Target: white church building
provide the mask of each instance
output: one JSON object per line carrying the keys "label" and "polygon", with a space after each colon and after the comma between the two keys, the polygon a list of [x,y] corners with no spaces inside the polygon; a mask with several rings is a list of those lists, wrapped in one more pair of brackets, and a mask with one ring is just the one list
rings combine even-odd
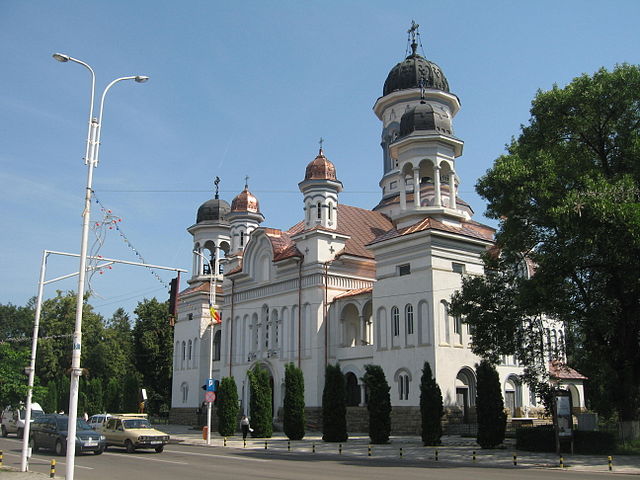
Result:
{"label": "white church building", "polygon": [[[440,67],[418,54],[414,34],[411,54],[391,69],[373,109],[381,123],[383,159],[380,202],[371,210],[341,204],[339,168],[320,151],[300,172],[300,205],[300,222],[285,230],[265,227],[258,200],[247,187],[228,203],[217,194],[198,208],[196,222],[186,230],[193,236],[193,266],[188,288],[180,293],[174,331],[174,361],[171,417],[176,421],[196,423],[196,412],[205,400],[201,387],[209,376],[210,358],[213,378],[235,377],[242,410],[247,412],[249,392],[247,372],[259,365],[268,371],[272,379],[274,420],[283,404],[285,363],[292,362],[303,370],[308,418],[312,426],[322,404],[325,365],[339,363],[347,381],[350,431],[361,431],[367,396],[361,379],[366,364],[380,364],[391,387],[392,432],[415,432],[422,366],[428,360],[440,387],[450,423],[475,422],[475,365],[481,360],[471,352],[469,326],[448,314],[448,303],[465,275],[483,275],[482,254],[493,245],[494,229],[473,220],[471,207],[458,196],[460,180],[456,164],[463,152],[463,141],[454,135],[453,121],[461,106]],[[538,403],[520,378],[523,369],[507,357],[498,368],[506,406],[515,417],[525,416]],[[583,377],[569,368],[551,373],[570,390],[575,408],[584,407]],[[548,345],[562,345],[562,327],[549,323]],[[210,302],[215,304],[222,321],[211,327]]]}

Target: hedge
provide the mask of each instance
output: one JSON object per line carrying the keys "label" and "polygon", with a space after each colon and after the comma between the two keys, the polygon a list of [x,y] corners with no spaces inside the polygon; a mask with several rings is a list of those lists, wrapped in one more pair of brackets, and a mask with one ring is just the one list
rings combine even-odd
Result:
{"label": "hedge", "polygon": [[[553,426],[549,425],[532,427],[521,427],[516,430],[516,449],[521,450],[539,452],[555,452],[555,440]],[[616,435],[610,432],[596,431],[574,431],[574,453],[579,454],[598,454],[609,455],[616,450]],[[561,451],[566,453],[571,451],[570,441],[561,441]]]}

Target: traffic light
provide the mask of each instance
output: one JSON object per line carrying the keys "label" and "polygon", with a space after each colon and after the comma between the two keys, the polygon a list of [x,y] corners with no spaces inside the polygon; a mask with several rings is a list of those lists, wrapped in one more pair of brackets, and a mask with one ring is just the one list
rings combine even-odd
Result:
{"label": "traffic light", "polygon": [[169,298],[169,314],[175,318],[179,289],[179,275],[170,281]]}

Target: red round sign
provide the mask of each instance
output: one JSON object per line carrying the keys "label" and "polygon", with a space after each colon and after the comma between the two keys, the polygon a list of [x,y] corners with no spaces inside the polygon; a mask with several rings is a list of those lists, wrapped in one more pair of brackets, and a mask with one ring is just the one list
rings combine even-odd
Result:
{"label": "red round sign", "polygon": [[216,392],[208,391],[206,392],[205,393],[205,402],[209,402],[210,403],[215,402],[216,398]]}

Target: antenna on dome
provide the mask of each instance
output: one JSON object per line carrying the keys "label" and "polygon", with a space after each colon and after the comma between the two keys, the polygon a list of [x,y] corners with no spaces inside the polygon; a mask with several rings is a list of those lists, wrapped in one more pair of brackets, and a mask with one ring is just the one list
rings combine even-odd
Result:
{"label": "antenna on dome", "polygon": [[321,136],[318,142],[320,146],[319,151],[319,155],[322,155],[323,153],[323,146],[324,140]]}
{"label": "antenna on dome", "polygon": [[219,184],[221,180],[220,179],[218,176],[216,176],[213,183],[214,183],[215,189],[215,199],[219,199]]}

